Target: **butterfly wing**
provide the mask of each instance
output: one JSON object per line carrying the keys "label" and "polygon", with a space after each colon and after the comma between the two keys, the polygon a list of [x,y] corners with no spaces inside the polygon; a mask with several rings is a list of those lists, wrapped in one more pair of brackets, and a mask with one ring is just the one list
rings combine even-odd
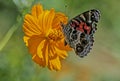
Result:
{"label": "butterfly wing", "polygon": [[90,51],[91,48],[92,50],[91,46],[93,46],[94,38],[93,36],[95,32],[97,29],[96,27],[98,22],[100,18],[100,11],[93,9],[94,10],[90,10],[83,13],[75,17],[69,21],[67,25],[63,25],[62,23],[63,34],[64,33],[67,44],[69,44],[71,48],[73,48],[78,56],[83,57],[87,55]]}

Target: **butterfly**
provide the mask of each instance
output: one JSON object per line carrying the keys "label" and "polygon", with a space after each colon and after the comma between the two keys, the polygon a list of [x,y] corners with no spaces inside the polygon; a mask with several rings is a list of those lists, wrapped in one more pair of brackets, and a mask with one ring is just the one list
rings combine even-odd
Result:
{"label": "butterfly", "polygon": [[100,18],[100,11],[95,9],[93,9],[88,11],[87,11],[71,19],[66,25],[62,23],[61,24],[63,33],[65,37],[65,45],[67,45],[67,44],[72,48],[73,48],[75,52],[78,56],[82,58],[82,57],[87,56],[87,55],[90,51],[92,48],[94,40],[94,37],[93,36],[97,29],[97,24]]}

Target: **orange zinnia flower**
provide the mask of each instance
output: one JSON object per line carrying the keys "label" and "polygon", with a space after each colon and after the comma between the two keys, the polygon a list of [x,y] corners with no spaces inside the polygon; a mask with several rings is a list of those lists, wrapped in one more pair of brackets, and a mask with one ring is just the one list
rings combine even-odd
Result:
{"label": "orange zinnia flower", "polygon": [[53,8],[49,11],[47,10],[43,10],[42,5],[40,4],[36,4],[38,5],[33,6],[31,12],[31,14],[26,14],[24,20],[23,29],[25,34],[24,39],[24,41],[28,47],[29,50],[32,55],[32,59],[38,64],[41,66],[45,67],[46,66],[51,70],[60,70],[61,68],[61,59],[65,59],[67,55],[67,51],[71,50],[72,49],[68,46],[64,46],[64,37],[61,28],[60,22],[63,22],[65,25],[67,22],[67,17],[62,13],[58,12],[56,13]]}

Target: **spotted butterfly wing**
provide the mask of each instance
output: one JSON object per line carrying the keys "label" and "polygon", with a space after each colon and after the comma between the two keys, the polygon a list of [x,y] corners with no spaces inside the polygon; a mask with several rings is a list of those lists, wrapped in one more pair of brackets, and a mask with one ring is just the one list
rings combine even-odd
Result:
{"label": "spotted butterfly wing", "polygon": [[96,27],[98,22],[100,18],[100,11],[95,9],[93,9],[88,11],[87,11],[75,17],[69,21],[67,25],[62,24],[62,29],[65,36],[65,45],[67,44],[71,45],[69,46],[74,49],[76,54],[81,57],[83,57],[87,55],[90,51],[90,49],[92,49],[93,44],[94,40],[94,37],[93,36],[95,32],[97,29]]}

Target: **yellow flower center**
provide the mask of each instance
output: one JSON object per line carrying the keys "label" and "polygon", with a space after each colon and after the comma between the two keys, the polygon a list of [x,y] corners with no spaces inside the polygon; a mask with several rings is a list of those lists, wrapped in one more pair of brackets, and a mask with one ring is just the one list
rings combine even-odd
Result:
{"label": "yellow flower center", "polygon": [[61,31],[59,30],[54,29],[50,31],[48,37],[48,39],[55,41],[61,40],[63,37],[63,35]]}

